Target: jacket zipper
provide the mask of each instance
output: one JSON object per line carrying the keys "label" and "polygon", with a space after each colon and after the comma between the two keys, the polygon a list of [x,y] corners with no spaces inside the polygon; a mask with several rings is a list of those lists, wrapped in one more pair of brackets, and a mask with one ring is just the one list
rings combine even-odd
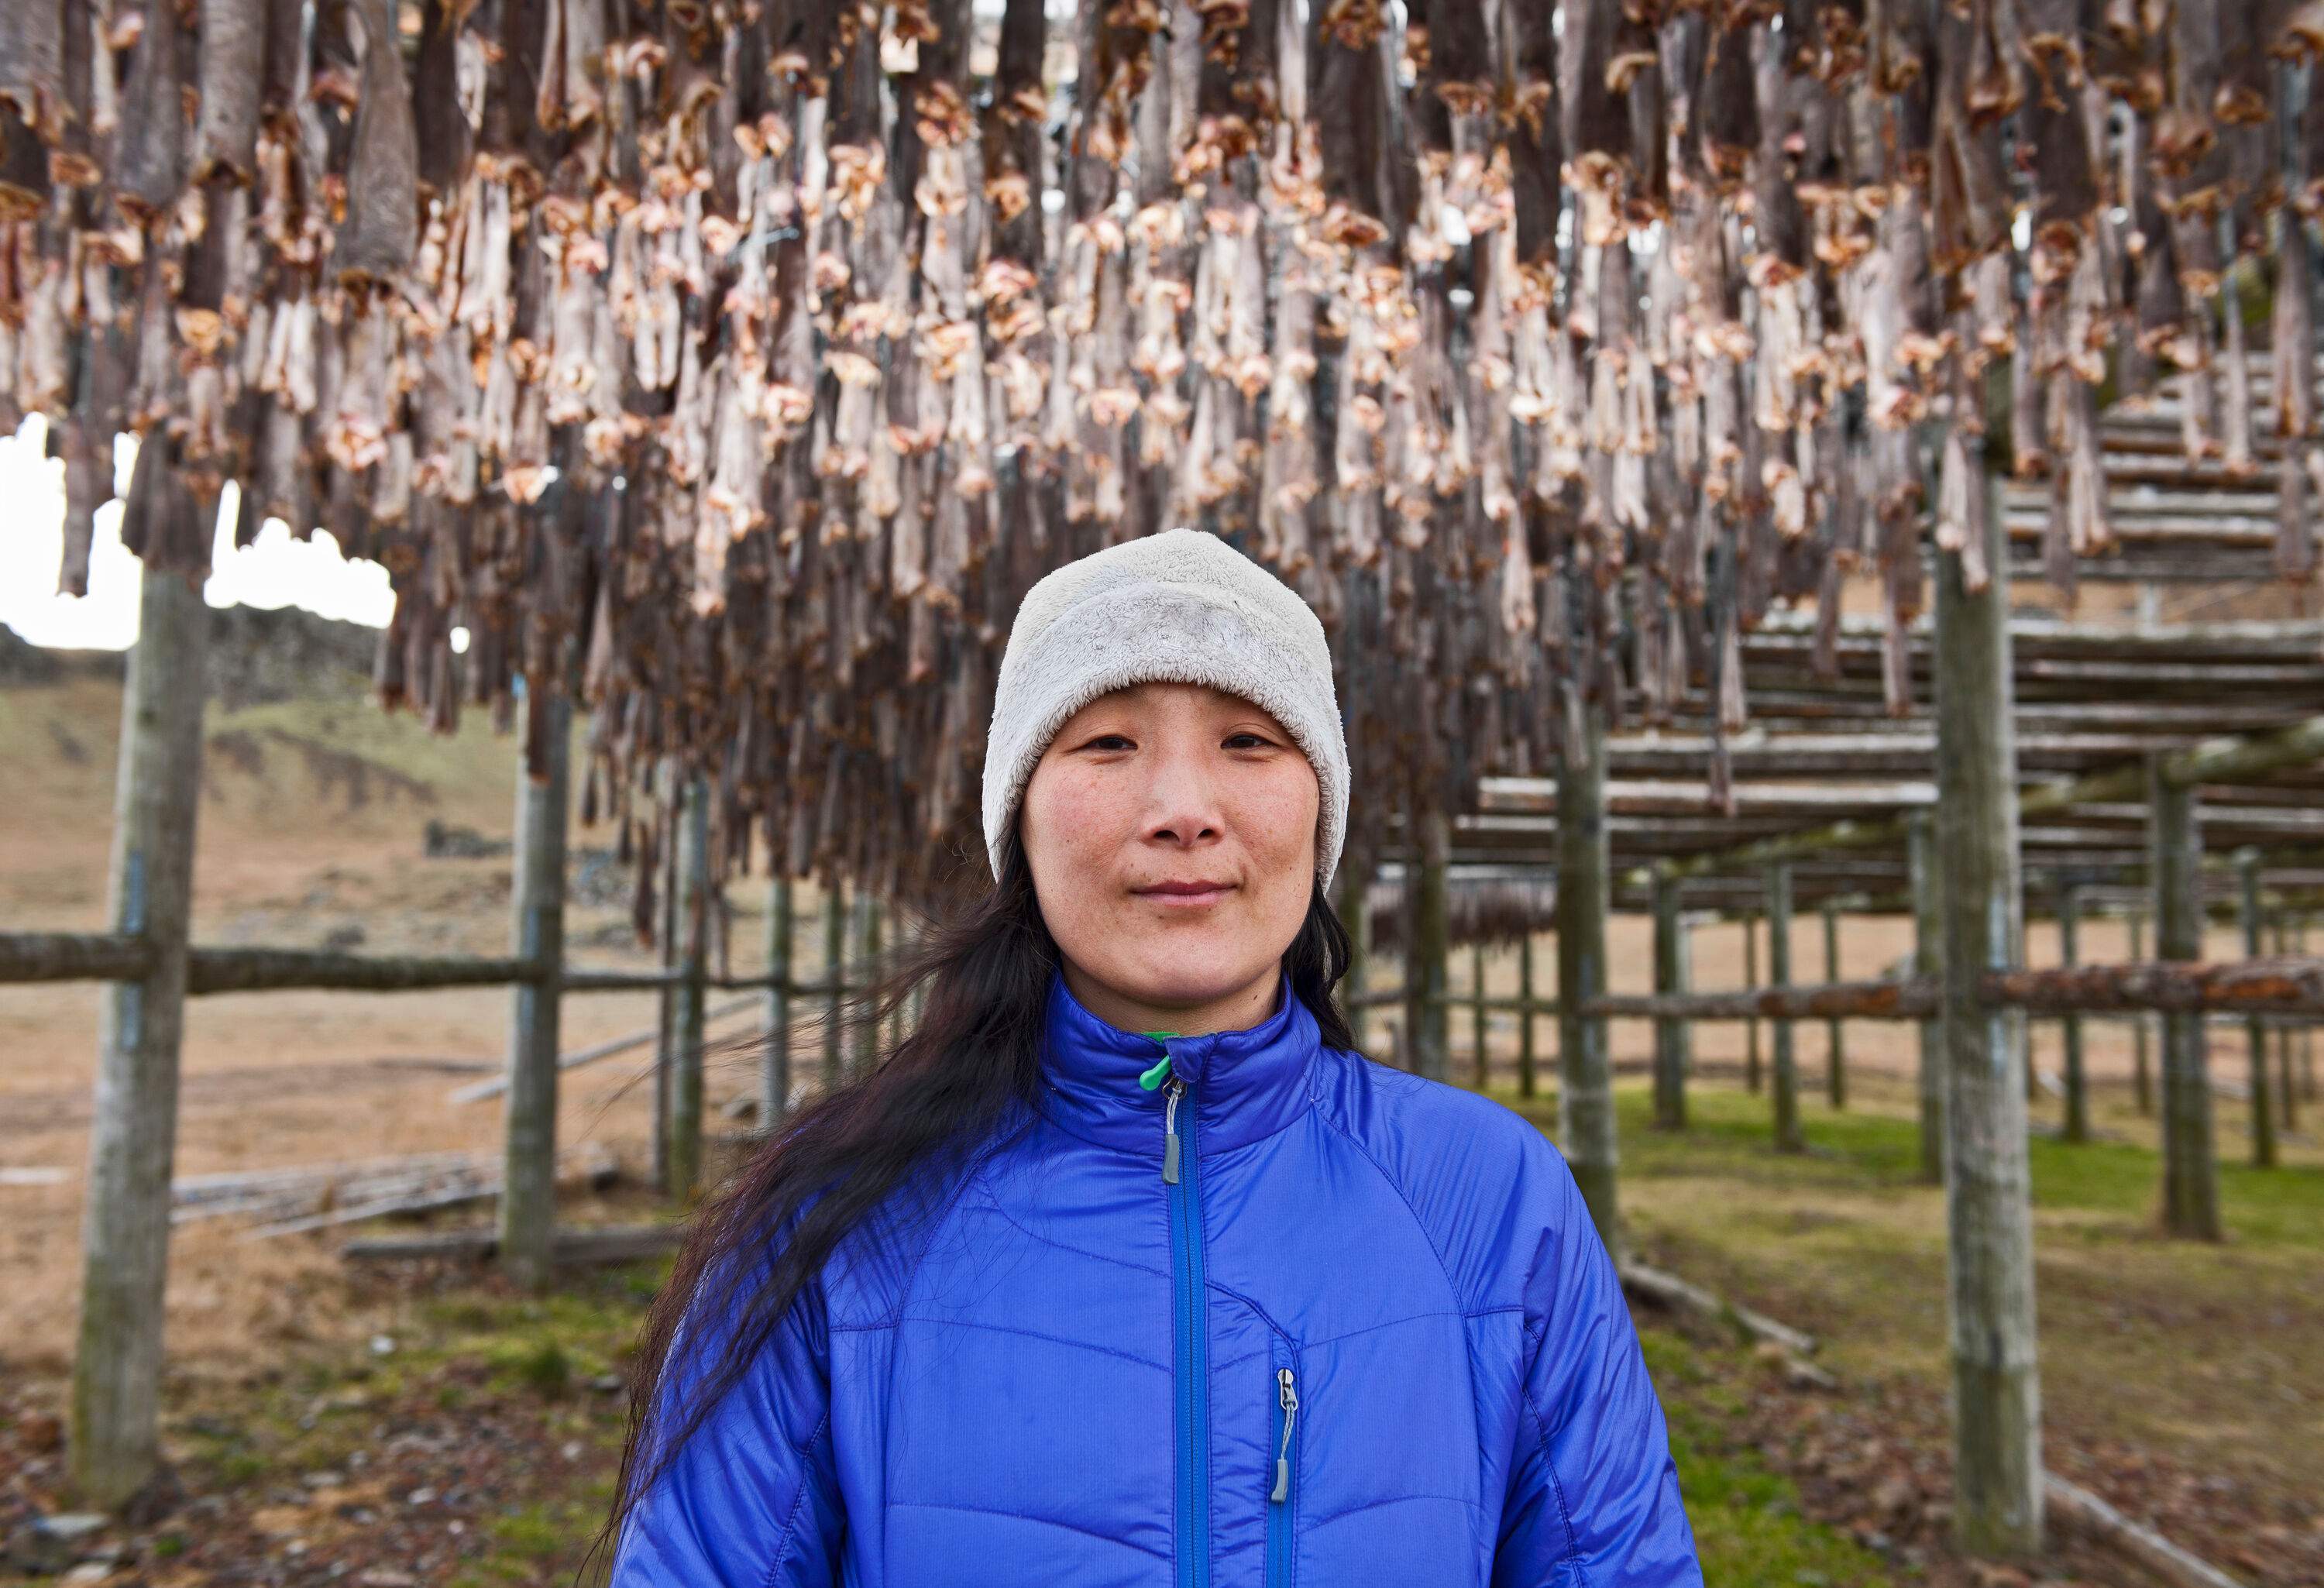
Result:
{"label": "jacket zipper", "polygon": [[1299,1406],[1293,1367],[1283,1365],[1275,1368],[1277,1440],[1273,1482],[1267,1515],[1265,1588],[1288,1588],[1291,1581],[1292,1535],[1290,1501],[1295,1428]]}
{"label": "jacket zipper", "polygon": [[1171,1075],[1166,1103],[1164,1181],[1167,1185],[1172,1253],[1178,1503],[1176,1531],[1177,1588],[1208,1588],[1210,1579],[1207,1328],[1204,1311],[1205,1284],[1196,1162],[1195,1114],[1187,1109],[1181,1131],[1179,1113],[1187,1088],[1182,1077]]}

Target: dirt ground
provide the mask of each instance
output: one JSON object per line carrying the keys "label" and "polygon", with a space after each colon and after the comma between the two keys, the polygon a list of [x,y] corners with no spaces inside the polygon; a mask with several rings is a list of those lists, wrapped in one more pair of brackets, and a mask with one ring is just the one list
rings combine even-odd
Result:
{"label": "dirt ground", "polygon": [[[2078,1150],[2037,1140],[2035,1171],[2049,1462],[2262,1583],[2324,1584],[2324,1107],[2310,1103],[2272,1177],[2250,1172],[2244,1103],[2216,1100],[2231,1241],[2215,1250],[2163,1242],[2153,1233],[2154,1123],[2134,1106],[2132,1026],[2093,1020],[2087,1034],[2099,1142]],[[1944,1395],[1942,1200],[1912,1178],[1913,1028],[1858,1022],[1845,1030],[1850,1109],[1824,1105],[1825,1028],[1803,1021],[1797,1038],[1811,1155],[1780,1161],[1765,1149],[1765,1103],[1740,1091],[1746,1032],[1735,1024],[1697,1033],[1697,1129],[1678,1139],[1646,1131],[1638,1087],[1626,1092],[1625,1195],[1634,1238],[1655,1259],[1821,1335],[1850,1392],[1831,1402],[1757,1394],[1748,1360],[1711,1357],[1688,1397],[1714,1438],[1779,1474],[1784,1497],[1916,1581],[1941,1581]],[[510,896],[506,858],[427,858],[420,829],[431,818],[506,837],[514,750],[478,723],[444,742],[362,703],[300,701],[213,715],[197,876],[198,939],[504,953]],[[269,1168],[422,1151],[495,1149],[497,1105],[451,1106],[445,1094],[501,1063],[510,994],[487,990],[397,995],[289,993],[196,1000],[189,1017],[178,1172]],[[1,989],[0,1383],[50,1407],[70,1355],[97,992],[74,985]],[[282,1397],[286,1363],[363,1354],[364,1341],[412,1332],[427,1291],[349,1280],[327,1234],[248,1243],[221,1220],[185,1226],[173,1242],[168,1345],[176,1418],[250,1419],[254,1385]],[[22,768],[0,825],[0,919],[27,928],[101,925],[117,691],[88,679],[0,693],[0,752]],[[492,1404],[527,1462],[561,1472],[562,1449],[586,1445],[569,1485],[524,1491],[524,1503],[564,1506],[534,1543],[549,1560],[603,1496],[602,1455],[613,1406],[560,1394]],[[610,1146],[635,1180],[648,1159],[641,1053],[567,1075],[561,1139]],[[642,965],[620,900],[598,896],[572,911],[574,958],[598,965]],[[564,1044],[570,1050],[651,1024],[650,994],[568,998]],[[1880,975],[1909,950],[1907,922],[1849,920],[1840,974]],[[1692,938],[1695,986],[1740,984],[1740,930],[1706,924]],[[1612,928],[1612,985],[1647,989],[1646,924],[1625,919]],[[437,1466],[456,1467],[452,1422],[410,1405],[397,1414]],[[1504,1014],[1490,1021],[1494,1089],[1515,1106],[1515,1024]],[[712,1104],[752,1086],[752,1056],[732,1048],[712,1065]],[[2213,1028],[2212,1074],[2229,1087],[2246,1074],[2241,1028]],[[423,1385],[431,1406],[485,1371],[453,1353]],[[1554,1129],[1554,1022],[1538,1024],[1541,1120]],[[633,1312],[619,1309],[574,1356],[595,1375]],[[1649,1029],[1618,1022],[1612,1046],[1626,1076],[1642,1076]],[[1794,975],[1823,975],[1821,921],[1796,924]],[[757,898],[737,894],[736,970],[754,963]],[[2085,924],[2087,958],[2127,955],[2120,922]],[[800,900],[799,974],[820,973],[811,893]],[[572,1217],[640,1216],[639,1192],[573,1205]],[[1471,1078],[1471,1014],[1454,1011],[1455,1074]],[[1488,956],[1488,987],[1515,992],[1515,955]],[[2036,1069],[2057,1069],[2058,1035],[2035,1030]],[[2059,1103],[2046,1092],[2034,1105],[2037,1131],[2055,1128]],[[233,1462],[211,1449],[210,1482],[232,1490]],[[2031,956],[2053,961],[2055,937],[2036,924]],[[1866,1510],[1875,1491],[1904,1508],[1885,1520]],[[1374,1044],[1387,1041],[1387,1011],[1367,1021]],[[285,1492],[337,1491],[296,1479]]]}
{"label": "dirt ground", "polygon": [[[448,741],[357,699],[288,702],[210,715],[196,861],[197,941],[361,948],[364,952],[509,952],[510,867],[507,858],[428,858],[422,831],[431,818],[504,841],[512,827],[514,746],[475,720]],[[497,1103],[450,1105],[447,1094],[502,1065],[512,993],[498,988],[394,994],[285,992],[202,998],[189,1002],[176,1167],[180,1175],[278,1168],[424,1152],[497,1150],[502,1120]],[[0,1372],[56,1373],[69,1362],[79,1285],[78,1240],[99,992],[92,984],[0,986]],[[0,831],[0,919],[23,929],[93,929],[103,925],[118,687],[78,678],[50,687],[0,691],[0,752],[21,747]],[[233,1372],[269,1343],[361,1326],[327,1236],[244,1242],[229,1220],[182,1225],[172,1243],[167,1333],[173,1372]],[[567,1073],[560,1099],[560,1141],[607,1145],[632,1176],[642,1172],[650,1149],[643,1051]],[[597,967],[649,965],[628,925],[626,901],[598,888],[567,915],[572,960]],[[563,1047],[570,1051],[653,1025],[653,993],[569,996],[563,1004]],[[708,1088],[712,1107],[755,1085],[748,1016],[715,1026]],[[755,965],[761,903],[736,891],[736,971]],[[815,893],[801,892],[798,974],[821,974]],[[611,846],[611,831],[576,828],[575,847]]]}

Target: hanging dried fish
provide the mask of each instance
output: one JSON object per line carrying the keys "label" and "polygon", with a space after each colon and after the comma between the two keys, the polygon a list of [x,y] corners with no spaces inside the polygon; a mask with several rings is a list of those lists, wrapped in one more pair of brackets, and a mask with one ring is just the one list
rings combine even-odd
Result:
{"label": "hanging dried fish", "polygon": [[353,8],[363,20],[364,51],[362,83],[347,179],[347,211],[334,249],[333,263],[340,279],[394,283],[414,262],[418,239],[418,144],[410,92],[386,0],[358,0]]}
{"label": "hanging dried fish", "polygon": [[151,5],[140,20],[130,69],[124,89],[113,183],[115,200],[134,224],[152,226],[175,205],[183,189],[186,172],[185,125],[181,98],[181,34],[177,6],[166,4]]}
{"label": "hanging dried fish", "polygon": [[200,10],[198,78],[199,118],[195,126],[191,180],[198,183],[224,179],[244,183],[254,179],[267,31],[266,0],[206,0]]}
{"label": "hanging dried fish", "polygon": [[143,439],[124,527],[159,566],[205,559],[203,500],[238,482],[243,540],[271,515],[387,560],[399,610],[378,661],[380,690],[448,728],[466,697],[504,719],[551,635],[580,640],[604,809],[660,854],[663,758],[712,772],[721,865],[741,863],[757,826],[786,860],[910,889],[973,825],[974,739],[1014,604],[1056,561],[1179,521],[1234,533],[1311,600],[1346,661],[1351,755],[1381,799],[1352,842],[1385,844],[1388,810],[1457,806],[1480,770],[1545,765],[1567,701],[1709,726],[1720,798],[1745,712],[1742,634],[1778,599],[1817,599],[1812,666],[1838,671],[1847,580],[1878,579],[1886,705],[1908,711],[1926,529],[1984,581],[1987,401],[2015,472],[2049,480],[2043,567],[2062,591],[2112,542],[2099,400],[2180,384],[2190,450],[2257,464],[2241,315],[2274,254],[2270,358],[2286,576],[2312,577],[2315,411],[2309,230],[2324,157],[2324,96],[2284,97],[2324,56],[2315,6],[2126,0],[1513,4],[1083,0],[1054,33],[1040,0],[971,4],[609,7],[600,0],[356,0],[312,14],[296,0],[91,11],[78,0],[0,0],[0,420],[38,411],[66,470],[66,587],[79,585],[116,435]]}

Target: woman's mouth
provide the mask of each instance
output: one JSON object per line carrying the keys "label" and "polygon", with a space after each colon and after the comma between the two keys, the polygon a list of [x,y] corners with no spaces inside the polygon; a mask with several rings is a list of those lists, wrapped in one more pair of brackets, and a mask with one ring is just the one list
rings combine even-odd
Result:
{"label": "woman's mouth", "polygon": [[1195,880],[1175,880],[1148,885],[1133,890],[1138,896],[1152,900],[1171,908],[1194,908],[1216,902],[1223,899],[1233,887],[1232,883]]}

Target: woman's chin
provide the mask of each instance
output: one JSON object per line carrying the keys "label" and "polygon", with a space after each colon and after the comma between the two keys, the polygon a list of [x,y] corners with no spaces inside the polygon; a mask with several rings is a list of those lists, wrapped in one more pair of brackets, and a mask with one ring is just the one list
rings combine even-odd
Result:
{"label": "woman's chin", "polygon": [[1246,992],[1260,976],[1272,974],[1274,967],[1224,966],[1210,962],[1169,964],[1142,966],[1124,975],[1123,982],[1113,989],[1120,996],[1154,1009],[1193,1010],[1211,1006]]}

